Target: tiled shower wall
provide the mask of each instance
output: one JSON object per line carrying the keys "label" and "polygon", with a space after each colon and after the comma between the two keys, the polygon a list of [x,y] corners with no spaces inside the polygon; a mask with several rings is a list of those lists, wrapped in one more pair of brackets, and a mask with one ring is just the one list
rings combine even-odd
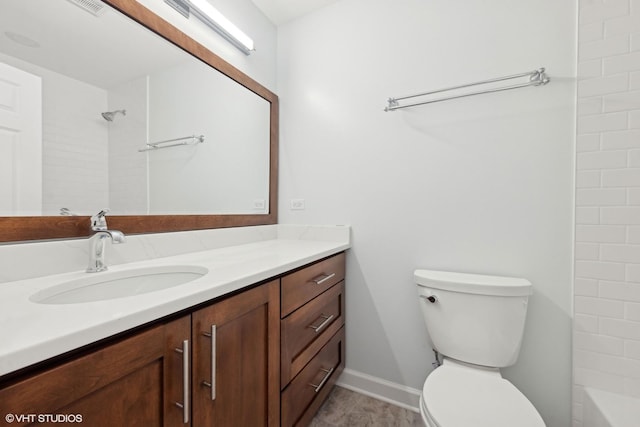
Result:
{"label": "tiled shower wall", "polygon": [[574,382],[574,427],[582,426],[582,396],[584,387],[591,387],[628,395],[640,397],[640,0],[580,0],[579,9],[578,60],[577,177],[575,255]]}

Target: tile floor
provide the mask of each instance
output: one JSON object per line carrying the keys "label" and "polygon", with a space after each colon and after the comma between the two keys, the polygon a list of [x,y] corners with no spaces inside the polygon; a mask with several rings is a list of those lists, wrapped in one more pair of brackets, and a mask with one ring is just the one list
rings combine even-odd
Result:
{"label": "tile floor", "polygon": [[349,390],[336,386],[331,393],[312,421],[310,427],[423,427],[420,414]]}

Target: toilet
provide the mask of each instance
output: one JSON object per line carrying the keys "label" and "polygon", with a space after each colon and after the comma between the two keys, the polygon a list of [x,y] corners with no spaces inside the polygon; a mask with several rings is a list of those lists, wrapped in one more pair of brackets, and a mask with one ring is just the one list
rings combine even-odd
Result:
{"label": "toilet", "polygon": [[442,356],[442,364],[429,374],[424,384],[420,400],[420,411],[426,427],[544,427],[545,423],[531,402],[512,384],[501,376],[500,369],[514,364],[519,356],[529,297],[532,293],[532,284],[525,279],[427,270],[415,270],[414,275],[418,288],[421,309],[435,350]]}

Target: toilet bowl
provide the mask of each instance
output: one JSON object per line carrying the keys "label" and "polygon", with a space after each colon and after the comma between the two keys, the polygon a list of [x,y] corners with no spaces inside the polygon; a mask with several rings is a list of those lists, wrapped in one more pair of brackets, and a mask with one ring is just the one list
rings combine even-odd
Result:
{"label": "toilet bowl", "polygon": [[445,358],[442,365],[431,373],[425,382],[420,399],[420,411],[424,422],[427,427],[543,427],[546,425],[533,405],[515,386],[501,376],[499,371],[470,366],[460,362]]}
{"label": "toilet bowl", "polygon": [[420,399],[420,411],[424,424],[429,427],[544,427],[545,423],[531,402],[511,383],[502,377],[498,369],[515,364],[520,350],[529,296],[532,292],[532,284],[524,279],[426,270],[416,270],[414,275],[418,288],[421,307],[434,348],[443,356],[443,364],[430,373],[425,382]]}

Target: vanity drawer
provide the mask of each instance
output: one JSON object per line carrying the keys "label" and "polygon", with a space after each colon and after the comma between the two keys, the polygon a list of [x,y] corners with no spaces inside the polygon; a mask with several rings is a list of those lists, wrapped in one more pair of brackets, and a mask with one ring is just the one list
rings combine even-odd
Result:
{"label": "vanity drawer", "polygon": [[285,276],[281,280],[281,317],[285,317],[304,304],[344,279],[345,275],[345,254],[341,253],[332,257],[311,265],[293,273]]}
{"label": "vanity drawer", "polygon": [[326,345],[292,381],[282,394],[281,408],[282,426],[287,427],[295,425],[307,426],[326,398],[344,367],[345,357],[345,332],[343,326],[331,339]]}
{"label": "vanity drawer", "polygon": [[342,281],[289,315],[281,321],[281,387],[284,388],[289,381],[295,376],[344,324],[344,299],[345,285]]}

